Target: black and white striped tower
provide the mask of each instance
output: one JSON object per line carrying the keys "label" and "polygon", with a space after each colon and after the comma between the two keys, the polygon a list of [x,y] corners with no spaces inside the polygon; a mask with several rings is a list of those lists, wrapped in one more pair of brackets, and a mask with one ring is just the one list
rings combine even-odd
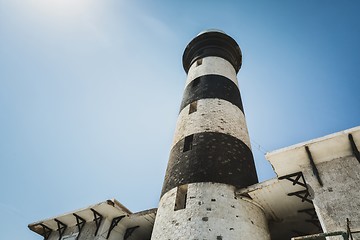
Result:
{"label": "black and white striped tower", "polygon": [[266,219],[264,213],[260,207],[249,199],[235,197],[235,190],[249,186],[258,182],[242,104],[236,74],[240,70],[242,59],[241,51],[235,40],[221,31],[215,30],[210,30],[201,33],[190,42],[184,51],[183,60],[183,66],[188,75],[175,133],[152,236],[151,240],[206,239],[270,239]]}

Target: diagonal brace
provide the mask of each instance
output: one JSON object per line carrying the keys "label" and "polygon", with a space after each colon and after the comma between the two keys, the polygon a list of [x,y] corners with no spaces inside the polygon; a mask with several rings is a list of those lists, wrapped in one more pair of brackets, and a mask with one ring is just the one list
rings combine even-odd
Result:
{"label": "diagonal brace", "polygon": [[[304,177],[302,173],[303,172],[297,172],[295,173],[279,177],[278,179],[281,180],[285,179],[291,181],[293,184],[294,185],[298,184],[299,185],[303,187],[307,188],[306,182]],[[295,177],[295,179],[292,178]],[[301,180],[303,181],[300,181]]]}
{"label": "diagonal brace", "polygon": [[103,219],[103,216],[95,210],[93,208],[89,209],[92,211],[94,216],[94,220],[92,221],[94,221],[96,225],[95,236],[96,236],[100,227],[101,223]]}
{"label": "diagonal brace", "polygon": [[356,158],[359,162],[360,164],[360,154],[358,149],[354,141],[352,134],[349,134],[348,136],[351,146],[353,153]]}
{"label": "diagonal brace", "polygon": [[129,238],[132,234],[139,226],[134,226],[136,227],[127,228],[123,239],[125,240]]}
{"label": "diagonal brace", "polygon": [[108,239],[112,230],[115,228],[122,218],[123,218],[127,215],[123,215],[118,217],[113,218],[113,220],[112,221],[109,229],[108,232],[106,239]]}
{"label": "diagonal brace", "polygon": [[304,213],[308,214],[311,218],[311,219],[316,220],[318,219],[315,209],[316,208],[310,208],[306,209],[298,210],[298,213]]}
{"label": "diagonal brace", "polygon": [[320,232],[322,229],[321,225],[320,224],[319,220],[315,219],[312,219],[308,220],[304,220],[307,222],[311,223],[317,227]]}
{"label": "diagonal brace", "polygon": [[55,219],[53,220],[57,222],[58,229],[57,230],[59,233],[59,240],[61,240],[62,237],[67,227],[67,225],[57,219]]}
{"label": "diagonal brace", "polygon": [[78,240],[80,236],[82,230],[86,222],[86,220],[82,218],[78,215],[74,213],[72,214],[75,216],[77,223],[76,225],[78,228],[79,233],[77,237],[76,236],[76,240]]}
{"label": "diagonal brace", "polygon": [[312,203],[312,201],[311,200],[307,198],[310,194],[309,193],[307,190],[301,190],[303,191],[299,191],[286,194],[289,196],[295,196],[299,197],[302,201],[302,202],[306,201],[310,203]]}
{"label": "diagonal brace", "polygon": [[48,240],[51,233],[52,233],[52,229],[48,227],[42,223],[40,224],[42,227],[44,232],[43,233],[44,240]]}

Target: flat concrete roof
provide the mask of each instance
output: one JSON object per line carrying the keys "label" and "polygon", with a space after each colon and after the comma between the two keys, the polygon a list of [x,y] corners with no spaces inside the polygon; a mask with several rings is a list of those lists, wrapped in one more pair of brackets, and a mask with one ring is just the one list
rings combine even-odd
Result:
{"label": "flat concrete roof", "polygon": [[[279,180],[281,179],[274,178],[236,191],[236,196],[239,197],[250,197],[251,201],[260,206],[269,221],[272,239],[289,239],[294,236],[294,230],[306,233],[319,233],[320,231],[318,227],[308,220],[315,220],[308,215],[315,212],[313,204],[309,197],[305,197],[310,201],[304,201],[299,196],[293,195],[288,195],[292,193],[306,190],[306,187],[294,183],[286,179]],[[303,182],[300,178],[300,182],[303,183]]]}
{"label": "flat concrete roof", "polygon": [[310,163],[305,147],[309,148],[315,164],[317,164],[339,158],[353,155],[351,144],[349,138],[349,134],[351,134],[358,149],[360,149],[360,126],[349,129],[301,143],[277,150],[270,152],[265,155],[266,159],[270,162],[274,170],[278,177],[287,175],[301,171],[304,167],[308,167]]}
{"label": "flat concrete roof", "polygon": [[78,223],[74,214],[78,215],[82,218],[87,222],[94,221],[94,214],[91,208],[97,212],[103,216],[103,218],[107,218],[111,220],[116,217],[125,216],[120,222],[118,227],[131,228],[129,227],[140,226],[138,230],[134,234],[138,235],[142,235],[146,234],[151,233],[155,219],[156,211],[158,209],[151,209],[135,213],[133,213],[115,199],[111,199],[93,205],[64,214],[32,223],[28,225],[29,229],[38,234],[44,236],[44,229],[42,225],[44,225],[53,231],[57,231],[58,226],[55,219],[65,224],[69,227],[75,226]]}

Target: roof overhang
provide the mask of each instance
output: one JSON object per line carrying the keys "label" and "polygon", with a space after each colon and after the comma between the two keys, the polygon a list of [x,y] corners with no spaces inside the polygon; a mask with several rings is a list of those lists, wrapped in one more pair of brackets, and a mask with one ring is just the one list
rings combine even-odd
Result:
{"label": "roof overhang", "polygon": [[51,218],[32,223],[28,225],[29,229],[40,235],[44,236],[45,234],[43,225],[52,231],[58,231],[58,221],[64,224],[68,227],[76,226],[77,222],[76,215],[88,222],[94,221],[94,211],[99,214],[104,218],[107,218],[111,220],[120,216],[124,216],[121,221],[121,225],[126,228],[128,228],[136,226],[140,226],[136,233],[139,234],[145,234],[152,231],[156,213],[156,209],[152,209],[135,213],[133,213],[115,199],[111,199],[90,206]]}
{"label": "roof overhang", "polygon": [[245,199],[249,199],[249,198],[263,210],[269,221],[269,226],[272,239],[289,239],[294,236],[298,236],[295,231],[309,234],[321,232],[314,208],[306,187],[304,187],[304,182],[301,171],[299,174],[299,178],[297,184],[287,179],[278,179],[276,178],[250,186],[244,189],[237,190],[236,195]]}
{"label": "roof overhang", "polygon": [[310,165],[309,157],[306,148],[307,146],[310,151],[315,164],[317,164],[339,158],[354,155],[354,152],[352,147],[350,138],[352,138],[356,146],[360,146],[360,126],[339,132],[298,144],[270,152],[265,155],[266,158],[271,164],[278,177],[301,171]]}

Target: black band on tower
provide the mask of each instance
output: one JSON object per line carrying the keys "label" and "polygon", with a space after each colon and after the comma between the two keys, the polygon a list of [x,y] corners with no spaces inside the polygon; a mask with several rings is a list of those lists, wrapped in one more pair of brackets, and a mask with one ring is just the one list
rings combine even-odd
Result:
{"label": "black band on tower", "polygon": [[178,186],[189,183],[202,182],[212,182],[229,184],[241,188],[257,183],[258,181],[252,153],[248,146],[238,139],[230,135],[214,132],[201,132],[186,137],[175,144],[171,151],[165,178],[161,196],[171,189]]}
{"label": "black band on tower", "polygon": [[190,42],[187,46],[184,52],[183,57],[183,66],[187,74],[190,67],[196,60],[209,56],[215,56],[223,58],[230,62],[233,66],[237,73],[240,70],[242,62],[242,56],[241,51],[238,45],[234,39],[227,35],[223,33],[216,31],[209,31],[211,32],[206,32],[199,35]]}
{"label": "black band on tower", "polygon": [[195,79],[188,84],[184,92],[183,100],[181,104],[180,111],[193,101],[201,99],[210,98],[216,98],[225,100],[235,105],[243,112],[243,108],[239,89],[233,81],[223,76],[219,75],[204,75]]}

